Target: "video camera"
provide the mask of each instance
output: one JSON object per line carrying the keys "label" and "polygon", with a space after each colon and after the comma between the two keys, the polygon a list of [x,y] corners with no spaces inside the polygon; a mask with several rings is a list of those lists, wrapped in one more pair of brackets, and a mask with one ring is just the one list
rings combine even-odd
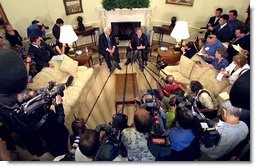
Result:
{"label": "video camera", "polygon": [[219,133],[216,129],[213,122],[209,119],[206,118],[200,110],[197,105],[198,100],[195,94],[190,94],[185,97],[178,97],[177,95],[176,101],[180,104],[176,104],[181,107],[185,107],[192,111],[192,113],[195,118],[197,124],[195,127],[196,132],[201,135],[201,140],[205,147],[208,148],[215,146],[213,145],[217,146],[219,142],[221,137]]}
{"label": "video camera", "polygon": [[[54,82],[49,82],[47,88],[43,88],[35,91],[35,95],[36,96],[31,99],[29,97],[23,100],[23,102],[20,107],[15,109],[12,117],[14,122],[15,123],[19,123],[15,126],[17,126],[31,132],[31,131],[35,131],[39,129],[43,124],[46,121],[50,107],[54,101],[56,96],[59,95],[63,96],[64,95],[63,91],[67,88],[66,87],[70,86],[74,78],[73,76],[69,76],[69,77],[66,83],[61,84],[57,85],[56,86]],[[26,95],[24,96],[28,96],[30,95]]]}
{"label": "video camera", "polygon": [[100,136],[100,132],[103,131],[107,134],[106,135],[93,160],[94,161],[111,161],[115,159],[118,155],[120,144],[120,134],[123,129],[128,127],[127,122],[128,122],[128,118],[125,114],[117,113],[119,114],[115,114],[112,119],[114,120],[108,124],[101,124],[96,127],[96,131]]}
{"label": "video camera", "polygon": [[[152,118],[153,124],[149,137],[151,142],[155,144],[159,144],[161,145],[168,146],[171,144],[167,133],[165,131],[163,121],[160,115],[160,106],[156,101],[153,95],[149,94],[150,93],[145,93],[142,98],[142,103],[140,107],[143,108],[145,108],[150,114]],[[150,95],[153,97],[151,98],[144,99],[146,95]]]}

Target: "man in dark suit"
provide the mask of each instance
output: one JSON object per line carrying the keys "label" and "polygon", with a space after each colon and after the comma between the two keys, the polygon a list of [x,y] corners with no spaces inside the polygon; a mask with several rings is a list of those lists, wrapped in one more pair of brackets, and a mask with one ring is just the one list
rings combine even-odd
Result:
{"label": "man in dark suit", "polygon": [[[147,65],[147,61],[148,59],[147,54],[148,44],[148,40],[146,35],[144,34],[142,29],[141,28],[137,28],[135,32],[137,33],[135,34],[131,37],[130,48],[132,51],[136,51],[136,53],[139,61],[140,58],[138,57],[141,56],[142,60],[141,64],[140,64],[143,69],[145,64],[146,65]],[[126,64],[130,63],[130,60],[129,58],[125,64],[128,65]]]}
{"label": "man in dark suit", "polygon": [[107,64],[107,65],[111,73],[114,69],[112,66],[110,59],[110,56],[113,56],[114,60],[116,63],[116,65],[117,69],[121,70],[121,67],[119,65],[120,61],[119,56],[118,49],[116,45],[116,39],[112,36],[111,35],[111,29],[106,27],[105,29],[104,27],[104,33],[102,33],[99,37],[99,54],[103,55]]}
{"label": "man in dark suit", "polygon": [[239,26],[241,27],[236,28],[235,32],[236,38],[234,39],[233,40],[229,45],[227,50],[228,54],[227,60],[228,58],[229,62],[232,62],[232,58],[239,53],[238,52],[238,51],[234,49],[233,45],[238,45],[239,43],[239,46],[244,50],[248,50],[246,51],[250,52],[250,38],[249,27],[248,27],[244,25],[243,26]]}
{"label": "man in dark suit", "polygon": [[229,26],[227,22],[228,22],[229,16],[227,14],[223,14],[221,17],[220,15],[219,24],[213,28],[210,28],[211,31],[212,29],[212,34],[216,35],[218,39],[222,42],[229,42],[230,40],[230,30]]}
{"label": "man in dark suit", "polygon": [[43,67],[49,67],[54,68],[53,64],[49,63],[49,62],[53,55],[57,55],[57,54],[50,46],[45,43],[41,37],[37,36],[31,36],[30,39],[31,44],[30,45],[28,52],[28,53],[34,61],[36,63],[35,66],[37,73],[41,71]]}
{"label": "man in dark suit", "polygon": [[207,28],[210,27],[214,27],[218,25],[219,23],[219,19],[223,11],[223,9],[221,8],[217,8],[215,12],[215,16],[214,16],[210,18],[207,24]]}
{"label": "man in dark suit", "polygon": [[230,28],[231,38],[232,40],[235,36],[235,30],[236,28],[241,26],[245,24],[241,21],[237,19],[238,14],[237,10],[230,10],[228,14],[229,18],[229,19],[228,23]]}
{"label": "man in dark suit", "polygon": [[[212,34],[211,33],[211,30],[209,29],[212,29],[219,24],[219,19],[223,11],[223,9],[221,8],[217,8],[215,12],[215,16],[210,17],[210,18],[205,28],[207,29],[204,30],[205,34],[204,38],[207,39],[208,35]],[[203,29],[204,29],[204,27],[200,28]]]}
{"label": "man in dark suit", "polygon": [[59,17],[56,21],[56,24],[53,26],[52,31],[53,34],[56,39],[56,42],[59,42],[60,34],[60,28],[64,23],[64,21],[60,18]]}

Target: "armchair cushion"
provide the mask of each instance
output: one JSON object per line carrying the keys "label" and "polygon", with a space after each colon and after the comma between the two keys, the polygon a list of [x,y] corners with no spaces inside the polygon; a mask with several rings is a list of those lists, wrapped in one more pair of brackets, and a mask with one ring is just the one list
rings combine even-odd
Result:
{"label": "armchair cushion", "polygon": [[194,62],[185,56],[181,56],[179,67],[180,67],[180,73],[187,78],[190,78],[191,72],[194,65]]}
{"label": "armchair cushion", "polygon": [[65,55],[62,62],[60,66],[60,70],[64,72],[66,72],[72,75],[76,75],[78,67],[78,62],[73,60],[69,57]]}
{"label": "armchair cushion", "polygon": [[229,84],[228,80],[224,78],[223,77],[221,81],[218,81],[216,78],[216,77],[218,73],[218,72],[215,71],[211,69],[209,69],[197,80],[207,89],[215,96],[216,96],[220,93],[221,93],[223,89],[229,85]]}

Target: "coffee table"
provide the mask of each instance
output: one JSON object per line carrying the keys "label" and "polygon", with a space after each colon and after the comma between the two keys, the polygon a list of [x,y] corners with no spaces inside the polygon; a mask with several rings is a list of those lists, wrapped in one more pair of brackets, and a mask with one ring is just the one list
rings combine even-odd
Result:
{"label": "coffee table", "polygon": [[[134,88],[135,90],[136,96],[140,101],[141,96],[139,92],[136,75],[136,73],[128,73],[127,76],[125,99],[124,104],[135,104],[135,103]],[[123,104],[124,88],[124,84],[126,75],[124,74],[115,74],[116,78],[115,79],[115,86],[116,90],[115,97],[115,104],[116,114],[118,111],[118,105],[122,105]],[[134,85],[136,86],[133,86],[133,77],[134,79]]]}
{"label": "coffee table", "polygon": [[83,50],[82,49],[82,54],[80,55],[71,56],[69,55],[70,58],[76,61],[77,61],[79,66],[85,65],[87,62],[90,68],[91,66],[94,67],[93,65],[92,52],[90,49],[87,53]]}
{"label": "coffee table", "polygon": [[177,51],[174,51],[173,47],[169,47],[168,50],[164,51],[161,50],[159,46],[158,50],[157,63],[157,67],[161,68],[160,67],[161,62],[164,62],[170,65],[174,65],[175,64],[179,61],[181,56],[181,52]]}

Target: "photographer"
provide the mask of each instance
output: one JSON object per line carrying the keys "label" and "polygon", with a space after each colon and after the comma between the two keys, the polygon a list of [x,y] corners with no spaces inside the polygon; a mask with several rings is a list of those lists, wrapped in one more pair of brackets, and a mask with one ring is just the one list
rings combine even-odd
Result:
{"label": "photographer", "polygon": [[192,112],[187,108],[183,106],[178,106],[176,109],[176,125],[173,127],[169,129],[169,137],[171,141],[171,147],[172,151],[171,155],[166,158],[166,160],[175,161],[188,161],[196,159],[199,152],[199,145],[197,139],[196,141],[196,136],[193,130],[195,127],[195,121]]}
{"label": "photographer", "polygon": [[[32,154],[36,154],[38,156],[48,151],[54,156],[60,155],[68,152],[67,142],[68,138],[68,131],[64,124],[65,116],[61,98],[58,94],[55,98],[55,108],[56,112],[48,108],[44,105],[37,108],[31,113],[27,113],[23,111],[20,107],[22,103],[17,98],[17,94],[24,90],[27,84],[27,72],[24,64],[22,60],[14,51],[10,50],[0,50],[0,63],[1,61],[0,70],[0,82],[1,86],[0,91],[0,115],[4,125],[8,127],[11,131],[14,131],[23,138],[23,140]],[[53,103],[49,101],[49,106]]]}
{"label": "photographer", "polygon": [[148,133],[151,131],[152,123],[152,119],[150,113],[146,110],[142,108],[140,108],[135,112],[134,119],[134,127],[124,129],[121,134],[122,136],[121,138],[122,142],[126,148],[128,155],[128,160],[131,161],[153,161],[156,159],[155,158],[150,151],[147,144]]}
{"label": "photographer", "polygon": [[214,119],[217,115],[218,104],[214,96],[208,90],[204,89],[203,85],[198,81],[191,81],[187,88],[191,90],[194,94],[195,92],[196,97],[198,100],[198,107],[202,113],[203,113],[206,118],[210,119]]}
{"label": "photographer", "polygon": [[32,36],[38,36],[40,37],[45,41],[49,38],[45,37],[46,31],[46,29],[49,29],[49,27],[44,25],[44,24],[37,20],[33,20],[31,25],[27,28],[27,35],[29,39]]}
{"label": "photographer", "polygon": [[226,155],[234,149],[241,141],[245,139],[249,131],[247,125],[243,122],[238,120],[241,113],[241,109],[233,106],[232,105],[229,100],[226,100],[221,103],[222,109],[221,116],[224,121],[219,121],[215,126],[218,131],[221,135],[221,139],[217,146],[214,146],[210,148],[206,148],[203,144],[200,149],[203,153],[203,154],[200,160],[207,161],[213,160],[217,160]]}
{"label": "photographer", "polygon": [[78,146],[75,152],[75,161],[92,161],[96,154],[99,148],[100,144],[99,136],[96,130],[88,129],[87,128],[81,136],[79,143],[79,148]]}

